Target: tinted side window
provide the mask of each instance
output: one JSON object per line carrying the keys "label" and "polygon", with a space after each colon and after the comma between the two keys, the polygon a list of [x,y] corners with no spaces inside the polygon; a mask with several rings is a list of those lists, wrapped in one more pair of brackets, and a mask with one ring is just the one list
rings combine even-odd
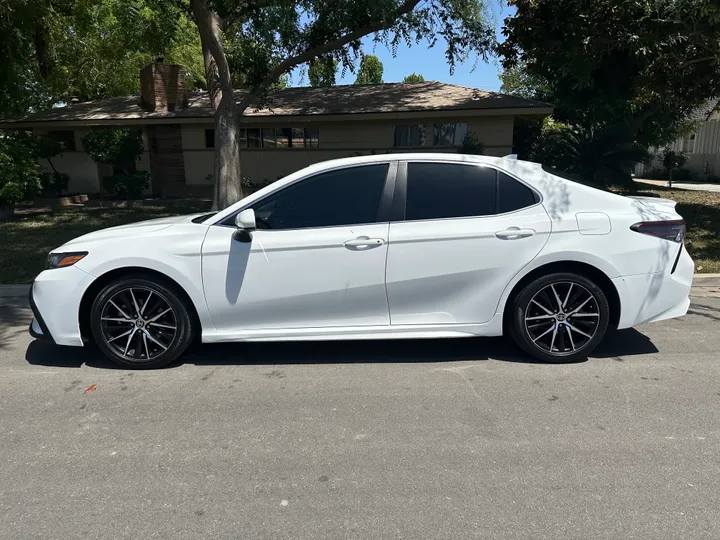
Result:
{"label": "tinted side window", "polygon": [[408,163],[407,185],[406,220],[418,220],[491,215],[496,213],[496,170],[477,166],[447,163]]}
{"label": "tinted side window", "polygon": [[335,170],[313,176],[290,186],[262,200],[253,207],[256,215],[258,229],[296,229],[374,223],[377,219],[389,164],[374,164],[364,166]]}
{"label": "tinted side window", "polygon": [[499,206],[498,213],[505,213],[521,209],[536,204],[538,200],[534,192],[521,183],[503,173],[498,173],[499,199]]}

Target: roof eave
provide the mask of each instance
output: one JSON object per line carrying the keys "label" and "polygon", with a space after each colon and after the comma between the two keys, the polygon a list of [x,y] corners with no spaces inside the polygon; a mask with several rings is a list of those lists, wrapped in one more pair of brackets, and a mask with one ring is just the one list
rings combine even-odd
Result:
{"label": "roof eave", "polygon": [[[366,112],[335,114],[269,114],[247,115],[242,117],[242,123],[265,124],[273,124],[279,121],[294,123],[295,122],[340,122],[350,120],[358,120],[365,121],[421,118],[502,116],[515,115],[544,117],[553,113],[553,106],[532,106],[524,107],[475,109],[448,109],[413,111]],[[82,119],[50,119],[7,121],[0,121],[0,129],[27,129],[46,125],[59,126],[91,126],[114,125],[159,124],[207,124],[212,121],[213,115],[193,116],[163,116],[155,115],[125,118],[116,116],[107,118]]]}

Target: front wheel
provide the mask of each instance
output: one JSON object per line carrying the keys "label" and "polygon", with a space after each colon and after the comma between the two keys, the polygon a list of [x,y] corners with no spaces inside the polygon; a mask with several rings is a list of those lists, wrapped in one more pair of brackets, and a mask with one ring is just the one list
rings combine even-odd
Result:
{"label": "front wheel", "polygon": [[134,368],[147,369],[165,366],[179,357],[189,346],[193,338],[192,322],[186,306],[170,285],[143,277],[129,277],[120,279],[106,286],[96,298],[92,306],[90,318],[93,337],[96,344],[105,355],[116,363]]}
{"label": "front wheel", "polygon": [[512,317],[510,323],[511,335],[523,350],[537,359],[548,362],[572,362],[586,357],[600,342],[606,333],[610,316],[609,304],[604,293],[594,282],[583,276],[571,273],[557,273],[538,278],[526,286],[515,298],[512,304]]}

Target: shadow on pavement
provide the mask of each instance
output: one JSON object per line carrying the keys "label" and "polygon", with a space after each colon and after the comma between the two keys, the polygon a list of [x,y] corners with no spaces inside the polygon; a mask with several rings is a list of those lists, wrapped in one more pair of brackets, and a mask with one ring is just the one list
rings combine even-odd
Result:
{"label": "shadow on pavement", "polygon": [[[502,338],[467,338],[457,339],[352,341],[253,343],[242,343],[207,345],[198,345],[171,367],[176,367],[182,363],[200,365],[327,364],[362,363],[479,361],[491,359],[510,362],[538,363],[523,353],[512,343]],[[93,347],[80,348],[55,346],[47,342],[36,340],[29,345],[26,354],[26,361],[32,365],[78,368],[84,364],[99,368],[113,368],[117,366],[108,361]],[[614,358],[659,352],[648,337],[635,330],[631,329],[610,333],[590,358]]]}

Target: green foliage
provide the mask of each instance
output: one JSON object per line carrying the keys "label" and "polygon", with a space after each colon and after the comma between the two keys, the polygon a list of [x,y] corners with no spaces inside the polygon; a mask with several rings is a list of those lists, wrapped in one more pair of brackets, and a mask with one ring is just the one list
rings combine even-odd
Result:
{"label": "green foliage", "polygon": [[310,61],[308,68],[308,78],[311,86],[316,87],[323,87],[334,86],[336,83],[336,75],[338,67],[338,63],[335,59],[331,58],[316,58]]}
{"label": "green foliage", "polygon": [[463,138],[458,152],[464,154],[483,155],[485,151],[485,148],[483,144],[478,138],[476,134],[472,132],[468,132]]}
{"label": "green foliage", "polygon": [[632,184],[630,172],[635,163],[648,161],[650,157],[646,149],[636,144],[618,144],[625,138],[612,127],[601,131],[590,131],[555,120],[549,116],[543,123],[540,135],[533,146],[530,160],[574,174],[586,182],[598,185],[611,185],[628,186]]}
{"label": "green foliage", "polygon": [[140,198],[150,185],[150,173],[147,171],[137,171],[131,174],[125,173],[117,173],[104,179],[107,189],[116,196],[123,199],[135,199]]}
{"label": "green foliage", "polygon": [[376,55],[364,55],[361,60],[356,81],[355,84],[379,84],[383,83],[382,75],[384,70],[383,64]]}
{"label": "green foliage", "polygon": [[687,160],[687,155],[682,152],[678,152],[674,151],[669,148],[665,148],[662,154],[662,163],[665,169],[668,171],[681,168],[686,164]]}
{"label": "green foliage", "polygon": [[[651,0],[644,2],[619,2],[615,0],[511,0],[517,14],[506,19],[503,30],[506,40],[498,47],[506,71],[521,69],[520,81],[531,81],[531,87],[549,88],[557,119],[588,131],[603,132],[608,126],[623,134],[620,145],[658,146],[673,140],[686,129],[688,116],[720,90],[720,5],[714,0]],[[510,87],[525,87],[529,85],[515,82]]]}
{"label": "green foliage", "polygon": [[84,149],[96,163],[111,165],[128,173],[135,161],[140,158],[144,149],[141,132],[136,130],[116,128],[109,128],[92,131],[82,139]]}
{"label": "green foliage", "polygon": [[204,86],[204,64],[197,30],[181,3],[150,0],[5,0],[0,7],[0,116],[25,114],[29,111],[47,109],[59,102],[69,102],[72,97],[89,100],[139,92],[139,70],[158,56],[163,56],[166,62],[183,64],[187,70],[186,84],[191,88]]}
{"label": "green foliage", "polygon": [[499,75],[501,82],[500,92],[506,94],[528,99],[534,99],[542,101],[546,101],[551,99],[552,94],[547,82],[540,77],[529,72],[525,68],[524,64],[519,64],[504,70]]}
{"label": "green foliage", "polygon": [[12,205],[25,199],[34,196],[40,188],[40,176],[41,170],[35,154],[32,140],[25,133],[11,132],[0,132],[0,206]]}
{"label": "green foliage", "polygon": [[412,73],[411,75],[405,76],[402,82],[405,83],[418,83],[425,82],[425,81],[424,77],[420,74]]}
{"label": "green foliage", "polygon": [[70,178],[68,174],[62,173],[55,171],[43,171],[40,176],[41,194],[46,197],[58,197],[62,196],[63,192],[67,190]]}

